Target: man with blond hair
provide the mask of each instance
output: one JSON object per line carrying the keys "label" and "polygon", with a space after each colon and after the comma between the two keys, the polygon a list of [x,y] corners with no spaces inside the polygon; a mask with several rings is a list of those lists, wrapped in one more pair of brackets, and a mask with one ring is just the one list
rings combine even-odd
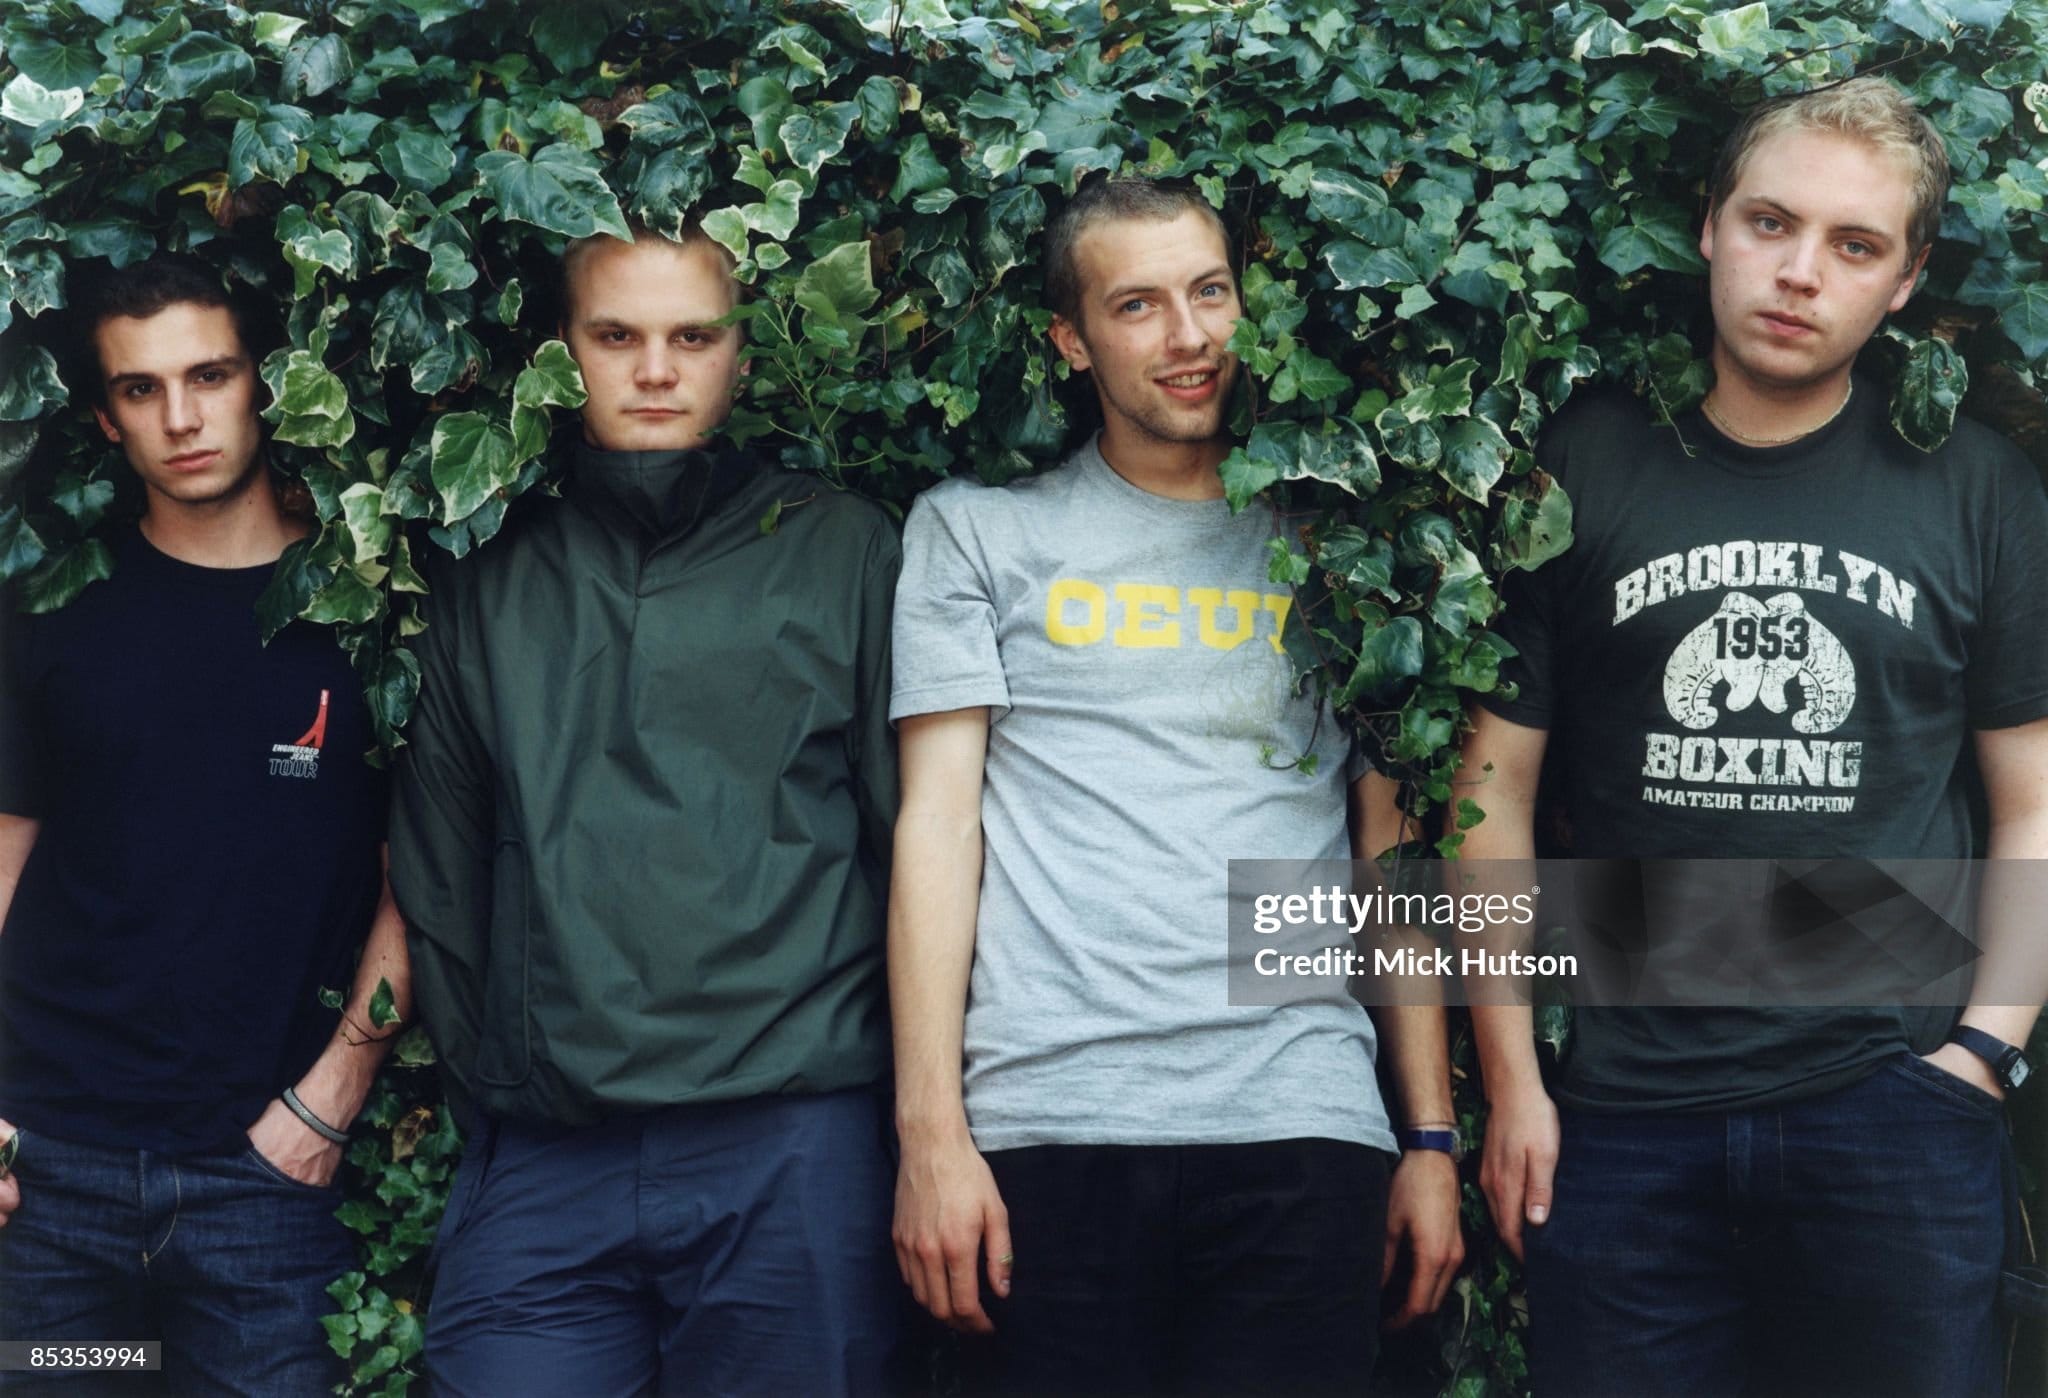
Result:
{"label": "man with blond hair", "polygon": [[[1715,384],[1700,409],[1663,426],[1626,396],[1590,396],[1549,425],[1537,456],[1572,492],[1576,545],[1508,598],[1518,698],[1485,698],[1464,756],[1486,818],[1464,845],[1469,858],[1527,858],[1533,851],[1531,811],[1547,746],[1554,747],[1576,856],[1621,858],[1968,858],[1976,837],[1965,780],[1972,758],[1984,781],[1992,859],[2048,856],[2048,504],[2027,461],[2005,441],[1967,420],[1932,454],[1908,446],[1889,423],[1884,387],[1852,372],[1857,352],[1912,292],[1939,227],[1949,174],[1940,136],[1888,82],[1864,78],[1767,104],[1745,119],[1722,152],[1699,245],[1710,266]],[[1999,1098],[2020,1082],[2039,995],[1982,976],[1962,1013],[1891,1008],[1582,1008],[1554,1098],[1539,1075],[1527,1007],[1473,1009],[1490,1111],[1482,1183],[1505,1241],[1528,1262],[1533,1383],[1538,1394],[1800,1392],[1994,1394],[2002,1387],[1994,1308],[2004,1247],[2008,1148]],[[1794,678],[1778,688],[1756,682],[1767,662]]]}
{"label": "man with blond hair", "polygon": [[646,231],[574,244],[565,260],[561,332],[589,390],[560,500],[536,501],[473,561],[437,580],[422,649],[423,687],[393,821],[393,885],[412,928],[421,1006],[471,1134],[437,1243],[438,1273],[425,1354],[437,1394],[874,1393],[884,1382],[898,1304],[887,1239],[890,1177],[880,1085],[887,1069],[881,902],[896,788],[887,717],[889,610],[899,557],[894,530],[878,507],[712,443],[729,413],[745,356],[731,259],[694,230],[678,242]]}

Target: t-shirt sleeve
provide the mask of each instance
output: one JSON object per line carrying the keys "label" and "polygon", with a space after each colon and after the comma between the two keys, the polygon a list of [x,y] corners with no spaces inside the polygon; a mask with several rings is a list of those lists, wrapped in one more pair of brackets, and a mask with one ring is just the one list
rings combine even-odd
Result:
{"label": "t-shirt sleeve", "polygon": [[889,715],[892,721],[916,715],[987,706],[993,719],[1009,708],[1010,696],[997,641],[996,604],[986,560],[974,528],[974,488],[941,485],[917,499],[905,524],[902,571],[896,593],[893,632],[893,684]]}
{"label": "t-shirt sleeve", "polygon": [[2011,728],[2048,715],[2048,569],[2048,496],[2030,465],[2014,451],[1997,473],[1997,522],[1980,622],[1971,641],[1965,679],[1970,722],[1975,729]]}
{"label": "t-shirt sleeve", "polygon": [[13,595],[0,589],[0,814],[30,817],[41,816],[41,778],[37,756],[39,749],[31,731],[31,666],[32,622],[15,610]]}

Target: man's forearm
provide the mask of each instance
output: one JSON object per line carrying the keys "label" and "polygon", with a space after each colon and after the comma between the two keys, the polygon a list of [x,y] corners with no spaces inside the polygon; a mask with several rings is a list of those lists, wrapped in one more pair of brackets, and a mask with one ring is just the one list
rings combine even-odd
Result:
{"label": "man's forearm", "polygon": [[1961,1022],[2014,1045],[2025,1046],[2048,991],[2048,958],[2035,931],[2048,877],[2048,812],[2029,812],[2023,817],[1994,823],[1989,833],[1986,868],[1979,911],[1980,962],[1969,1005],[1962,1011]]}
{"label": "man's forearm", "polygon": [[[411,1014],[410,977],[404,923],[386,883],[338,1027],[320,1056],[296,1086],[296,1094],[309,1110],[332,1127],[345,1130],[363,1106],[382,1061]],[[395,1019],[380,1025],[373,1022],[372,1008],[381,986],[388,986]]]}
{"label": "man's forearm", "polygon": [[1456,1124],[1451,1094],[1445,1012],[1440,1003],[1380,1006],[1373,1013],[1392,1063],[1395,1088],[1401,1111],[1401,1125]]}
{"label": "man's forearm", "polygon": [[961,1072],[966,997],[972,960],[982,858],[982,840],[978,812],[938,813],[906,809],[897,821],[887,954],[895,1042],[898,1129],[907,1147],[966,1131]]}
{"label": "man's forearm", "polygon": [[18,882],[39,832],[39,822],[25,817],[0,814],[0,929],[4,927]]}

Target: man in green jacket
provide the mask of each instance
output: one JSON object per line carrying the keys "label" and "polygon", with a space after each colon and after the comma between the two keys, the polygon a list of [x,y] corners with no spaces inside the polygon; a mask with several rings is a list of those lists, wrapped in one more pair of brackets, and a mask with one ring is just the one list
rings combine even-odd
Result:
{"label": "man in green jacket", "polygon": [[590,391],[561,497],[515,513],[502,539],[435,580],[420,703],[394,811],[391,878],[411,928],[418,1000],[471,1138],[441,1230],[426,1360],[438,1393],[874,1392],[893,1346],[898,1290],[888,1241],[892,1182],[880,1094],[887,1063],[881,909],[897,786],[888,705],[890,607],[900,556],[893,526],[876,506],[707,443],[729,413],[744,354],[730,259],[697,232],[678,242],[645,232],[575,243],[564,256],[562,331]]}

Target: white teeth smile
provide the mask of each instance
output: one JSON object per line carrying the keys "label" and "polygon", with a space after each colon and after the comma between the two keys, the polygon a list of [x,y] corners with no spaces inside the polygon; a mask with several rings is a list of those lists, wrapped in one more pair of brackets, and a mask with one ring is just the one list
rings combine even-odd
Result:
{"label": "white teeth smile", "polygon": [[1210,381],[1214,376],[1213,371],[1165,378],[1161,381],[1169,386],[1187,388],[1197,387]]}

